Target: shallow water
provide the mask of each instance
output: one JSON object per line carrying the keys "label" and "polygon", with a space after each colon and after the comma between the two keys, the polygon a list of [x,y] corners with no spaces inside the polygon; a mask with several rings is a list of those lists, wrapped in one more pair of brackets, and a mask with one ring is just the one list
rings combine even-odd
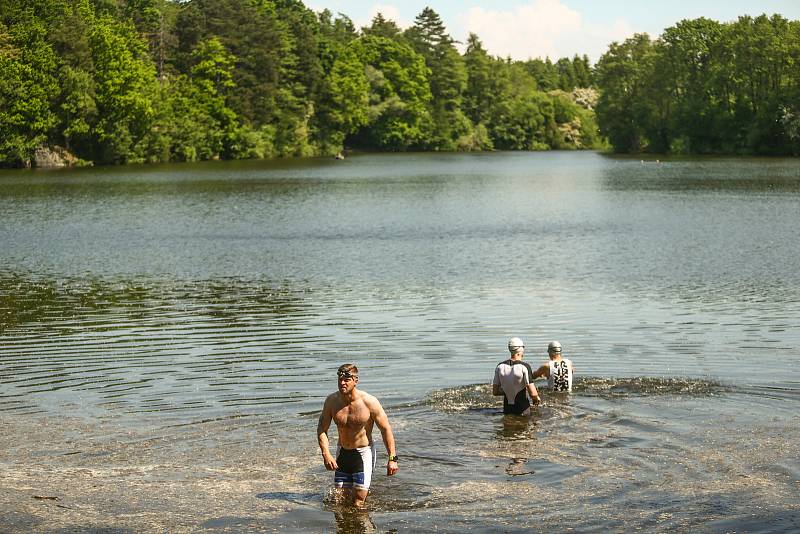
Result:
{"label": "shallow water", "polygon": [[[784,159],[691,159],[658,163],[581,153],[462,155],[365,155],[337,161],[244,162],[0,174],[0,463],[0,530],[53,532],[58,530],[355,532],[422,531],[633,530],[735,532],[780,532],[800,529],[798,410],[800,403],[800,161]],[[402,466],[397,477],[376,476],[366,512],[356,513],[326,500],[331,479],[319,456],[314,429],[323,398],[335,388],[335,368],[348,360],[361,367],[361,388],[380,397],[394,427]],[[573,395],[549,395],[531,419],[504,418],[488,383],[511,335],[524,337],[529,362],[540,362],[550,339],[559,339],[579,370]]]}

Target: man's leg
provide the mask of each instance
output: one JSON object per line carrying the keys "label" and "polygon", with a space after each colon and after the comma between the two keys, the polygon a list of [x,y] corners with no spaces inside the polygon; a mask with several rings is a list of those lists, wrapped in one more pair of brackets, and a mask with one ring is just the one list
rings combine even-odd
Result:
{"label": "man's leg", "polygon": [[366,447],[362,447],[358,449],[361,459],[363,472],[354,474],[353,495],[353,502],[356,507],[363,507],[367,498],[376,459],[375,448],[374,443]]}
{"label": "man's leg", "polygon": [[336,504],[349,503],[353,500],[353,474],[344,472],[337,470],[334,474],[334,481],[336,489],[335,492],[335,500]]}
{"label": "man's leg", "polygon": [[365,502],[368,495],[368,489],[354,489],[353,494],[354,492],[354,498],[353,502],[356,507],[361,507],[365,506]]}

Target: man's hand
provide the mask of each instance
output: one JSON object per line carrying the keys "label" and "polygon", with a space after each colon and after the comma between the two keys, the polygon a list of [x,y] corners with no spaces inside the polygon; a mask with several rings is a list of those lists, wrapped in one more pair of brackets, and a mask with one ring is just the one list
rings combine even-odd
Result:
{"label": "man's hand", "polygon": [[534,396],[532,399],[534,405],[536,406],[541,405],[542,402],[540,397],[538,396]]}
{"label": "man's hand", "polygon": [[399,469],[398,464],[396,461],[389,461],[387,465],[387,476],[391,476],[397,473]]}
{"label": "man's hand", "polygon": [[338,469],[338,465],[334,457],[329,454],[328,455],[324,455],[323,458],[326,469],[330,471]]}

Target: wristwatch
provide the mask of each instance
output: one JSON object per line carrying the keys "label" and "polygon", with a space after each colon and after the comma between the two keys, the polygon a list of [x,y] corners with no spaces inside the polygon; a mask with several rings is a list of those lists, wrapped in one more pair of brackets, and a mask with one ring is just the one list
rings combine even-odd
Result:
{"label": "wristwatch", "polygon": [[389,456],[388,457],[388,461],[391,462],[398,462],[398,456],[396,455],[391,455]]}

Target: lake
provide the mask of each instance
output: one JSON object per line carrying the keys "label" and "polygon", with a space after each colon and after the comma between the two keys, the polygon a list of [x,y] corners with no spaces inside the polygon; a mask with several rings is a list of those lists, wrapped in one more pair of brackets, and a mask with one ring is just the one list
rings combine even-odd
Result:
{"label": "lake", "polygon": [[[364,154],[342,160],[318,159],[0,172],[0,531],[223,532],[507,532],[554,531],[791,532],[800,525],[800,160],[731,158],[651,159],[617,158],[590,152],[498,153],[477,154]],[[329,502],[332,474],[325,470],[316,441],[317,418],[325,396],[336,389],[336,367],[352,361],[361,368],[360,388],[379,397],[392,423],[401,460],[397,476],[384,477],[385,451],[378,434],[378,465],[366,511],[360,513]],[[578,369],[572,395],[543,392],[544,404],[529,418],[505,417],[489,383],[511,335],[523,338],[531,365],[545,361],[547,342],[558,339]]]}

